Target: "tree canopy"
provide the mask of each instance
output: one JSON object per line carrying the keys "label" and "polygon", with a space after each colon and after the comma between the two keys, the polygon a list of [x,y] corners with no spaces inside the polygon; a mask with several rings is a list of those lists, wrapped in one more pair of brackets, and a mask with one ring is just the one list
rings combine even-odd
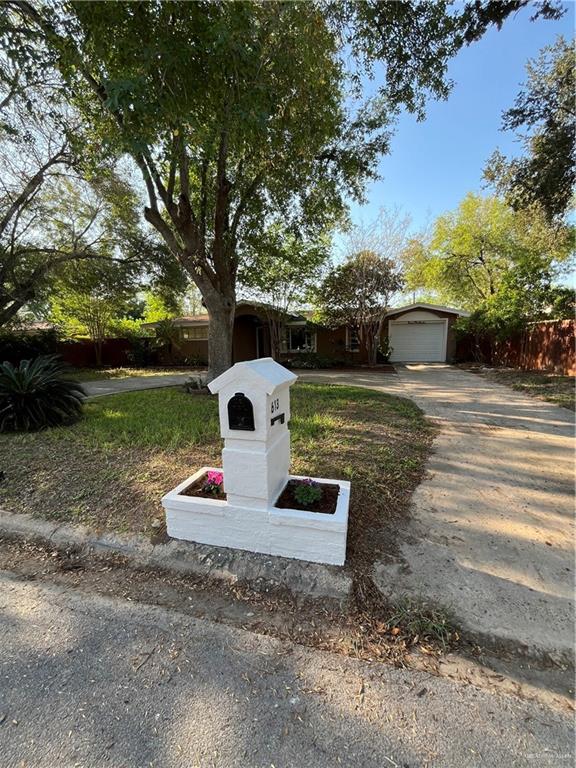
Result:
{"label": "tree canopy", "polygon": [[403,289],[404,281],[397,263],[392,259],[372,251],[361,251],[350,256],[347,261],[331,270],[322,282],[317,292],[316,305],[317,309],[316,316],[317,320],[331,327],[345,326],[357,332],[360,343],[365,349],[370,363],[375,364],[380,343],[384,320],[393,295]]}
{"label": "tree canopy", "polygon": [[[167,2],[129,3],[63,2],[37,6],[23,0],[9,0],[0,7],[0,29],[9,59],[32,76],[42,69],[55,68],[85,126],[84,148],[94,159],[107,152],[130,155],[141,175],[146,195],[145,216],[200,289],[210,317],[209,351],[212,375],[229,366],[237,277],[242,260],[251,258],[245,242],[279,217],[294,231],[311,238],[344,215],[347,196],[361,198],[366,182],[375,177],[378,156],[387,150],[391,123],[403,106],[422,117],[427,97],[445,97],[451,85],[446,76],[448,59],[463,45],[479,38],[492,23],[499,26],[510,13],[527,4],[527,0],[468,2],[458,8],[447,3],[369,2]],[[562,12],[559,2],[539,2],[536,15],[552,17]],[[373,96],[364,96],[363,78],[377,75],[380,84]]]}
{"label": "tree canopy", "polygon": [[543,49],[539,56],[527,65],[527,81],[517,97],[514,106],[503,114],[503,129],[515,132],[523,145],[524,156],[507,160],[498,150],[493,154],[484,171],[484,178],[518,210],[536,203],[542,208],[549,220],[561,219],[572,207],[576,174],[576,82],[574,60],[574,45],[560,37],[554,45]]}
{"label": "tree canopy", "polygon": [[289,311],[296,311],[306,303],[321,279],[323,268],[328,260],[330,241],[327,235],[308,240],[296,236],[276,221],[252,246],[252,258],[241,269],[239,277],[243,294],[262,303],[262,308],[268,320],[270,335],[272,356],[277,360],[281,352],[285,336],[285,322]]}
{"label": "tree canopy", "polygon": [[468,194],[460,204],[457,210],[438,217],[429,240],[412,240],[403,255],[408,288],[412,290],[420,288],[434,292],[440,301],[461,308],[486,311],[504,327],[530,319],[536,319],[553,300],[558,282],[570,267],[574,244],[573,228],[551,225],[539,207],[516,211],[500,198]]}

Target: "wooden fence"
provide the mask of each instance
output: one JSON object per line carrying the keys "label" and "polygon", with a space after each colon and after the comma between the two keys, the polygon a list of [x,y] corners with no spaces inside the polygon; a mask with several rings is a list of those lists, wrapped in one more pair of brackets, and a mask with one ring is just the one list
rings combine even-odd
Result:
{"label": "wooden fence", "polygon": [[[90,368],[96,366],[96,351],[94,342],[89,340],[71,341],[58,342],[56,350],[66,362],[75,367],[84,368]],[[132,344],[130,340],[121,338],[107,338],[102,343],[102,365],[115,367],[124,366],[131,363]]]}
{"label": "wooden fence", "polygon": [[480,359],[491,365],[512,367],[527,370],[539,370],[574,376],[576,371],[575,333],[576,329],[574,320],[554,320],[529,324],[525,330],[518,335],[504,341],[483,338],[478,341],[469,336],[459,339],[455,358],[462,361]]}

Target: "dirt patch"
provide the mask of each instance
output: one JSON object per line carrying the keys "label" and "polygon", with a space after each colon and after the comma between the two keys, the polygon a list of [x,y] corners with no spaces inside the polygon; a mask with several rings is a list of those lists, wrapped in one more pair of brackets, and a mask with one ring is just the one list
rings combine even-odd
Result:
{"label": "dirt patch", "polygon": [[276,502],[275,507],[282,509],[293,509],[325,514],[335,514],[340,487],[335,484],[321,483],[317,483],[322,493],[320,499],[308,505],[300,503],[295,496],[296,490],[302,481],[290,480],[287,484]]}
{"label": "dirt patch", "polygon": [[494,368],[480,364],[467,363],[458,365],[458,367],[469,372],[481,375],[493,382],[508,386],[514,390],[547,402],[550,402],[573,411],[576,409],[576,377],[561,375],[546,371],[527,371],[510,368]]}

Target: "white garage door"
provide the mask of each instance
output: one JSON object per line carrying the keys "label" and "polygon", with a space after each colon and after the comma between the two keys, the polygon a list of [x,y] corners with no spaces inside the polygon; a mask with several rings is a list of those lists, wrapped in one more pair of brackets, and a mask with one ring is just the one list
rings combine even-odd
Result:
{"label": "white garage door", "polygon": [[391,362],[444,362],[446,358],[446,324],[443,320],[434,322],[412,321],[398,321],[390,320],[389,325],[390,344],[393,350],[390,358]]}

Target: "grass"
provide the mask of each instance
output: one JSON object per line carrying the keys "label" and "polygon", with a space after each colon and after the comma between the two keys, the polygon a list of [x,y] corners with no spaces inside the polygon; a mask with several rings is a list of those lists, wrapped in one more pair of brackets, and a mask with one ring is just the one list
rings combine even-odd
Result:
{"label": "grass", "polygon": [[395,634],[402,632],[412,638],[432,640],[446,646],[452,639],[456,631],[450,615],[447,611],[436,606],[426,604],[404,595],[390,606],[390,612],[386,618],[391,632]]}
{"label": "grass", "polygon": [[72,370],[68,375],[75,380],[83,382],[116,379],[121,379],[136,376],[151,376],[168,375],[185,372],[196,369],[177,367],[150,367],[146,368],[128,367],[117,367],[115,368],[77,368]]}
{"label": "grass", "polygon": [[[0,435],[0,467],[6,475],[0,486],[0,507],[17,512],[26,512],[57,520],[83,523],[98,529],[146,532],[154,518],[163,516],[159,498],[201,465],[220,465],[221,441],[219,435],[216,397],[186,394],[181,388],[166,388],[104,396],[86,404],[86,417],[74,426],[21,435]],[[323,384],[297,384],[292,390],[292,473],[352,480],[348,557],[357,567],[368,569],[375,557],[393,546],[397,520],[407,515],[411,493],[421,479],[434,431],[418,408],[409,401],[366,389]]]}
{"label": "grass", "polygon": [[542,371],[526,371],[517,369],[501,368],[470,368],[475,372],[480,373],[492,381],[509,386],[515,390],[574,411],[575,407],[575,388],[576,378]]}

